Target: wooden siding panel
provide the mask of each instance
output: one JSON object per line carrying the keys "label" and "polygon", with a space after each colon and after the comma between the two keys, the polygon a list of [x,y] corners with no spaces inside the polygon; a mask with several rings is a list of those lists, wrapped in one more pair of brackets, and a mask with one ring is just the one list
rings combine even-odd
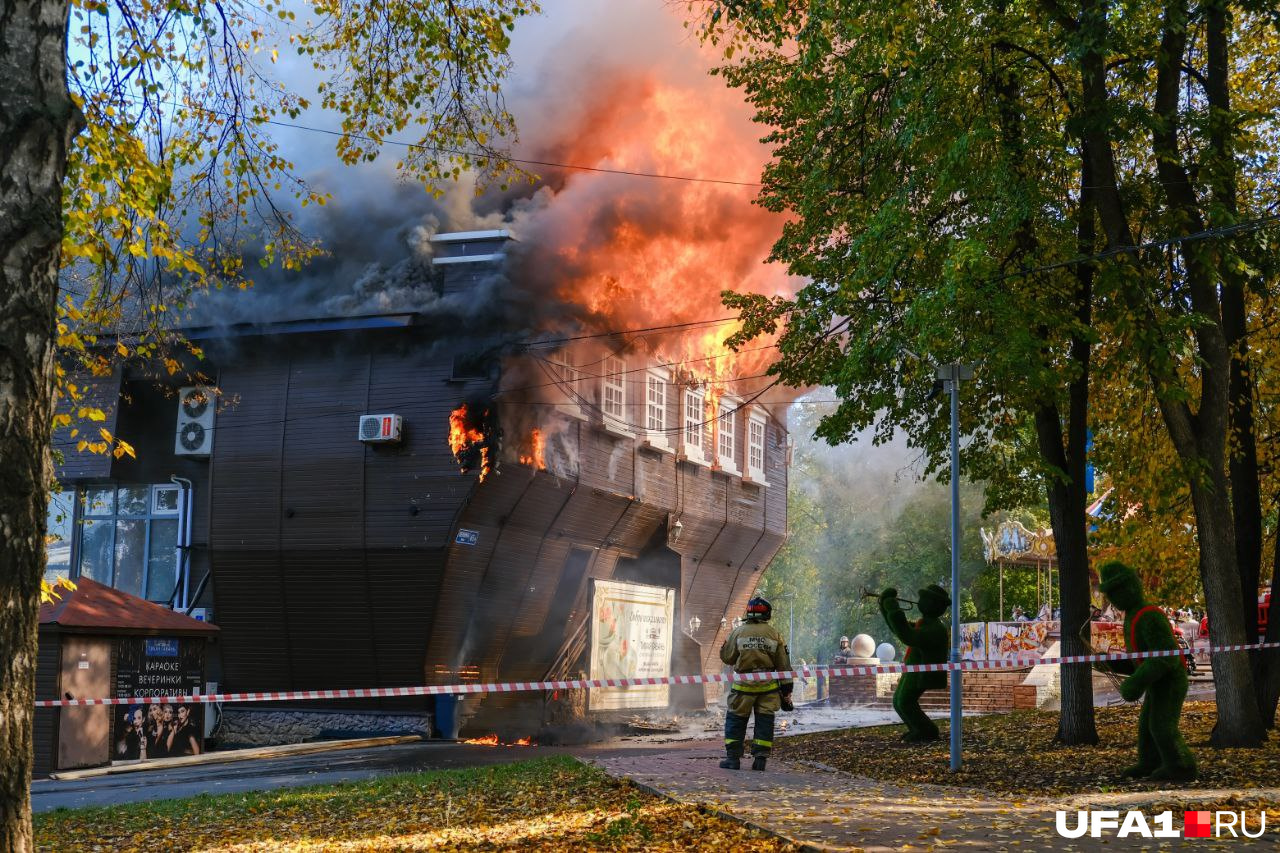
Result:
{"label": "wooden siding panel", "polygon": [[[82,371],[73,371],[67,381],[80,389],[82,396],[77,401],[59,400],[58,412],[72,415],[72,425],[55,429],[52,438],[52,447],[62,452],[64,461],[54,470],[57,481],[64,483],[72,483],[78,480],[106,478],[110,476],[113,462],[112,455],[77,450],[81,437],[95,436],[100,426],[115,434],[117,427],[122,376],[118,369],[108,376],[98,377]],[[81,408],[99,408],[106,414],[106,420],[101,422],[87,423],[75,417],[75,411]],[[72,436],[72,430],[79,430],[80,435]]]}
{"label": "wooden siding panel", "polygon": [[288,389],[288,363],[281,360],[263,360],[223,368],[220,381],[224,394],[215,425],[214,451],[211,464],[209,545],[218,550],[254,550],[278,548],[280,544],[282,456]]}

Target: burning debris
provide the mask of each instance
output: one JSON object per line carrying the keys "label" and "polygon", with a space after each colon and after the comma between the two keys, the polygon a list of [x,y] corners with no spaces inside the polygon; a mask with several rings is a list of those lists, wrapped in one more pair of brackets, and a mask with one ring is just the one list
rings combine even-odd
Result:
{"label": "burning debris", "polygon": [[490,411],[485,408],[479,417],[474,416],[475,410],[464,403],[450,413],[449,447],[463,474],[478,469],[480,482],[484,482],[487,477],[496,470],[501,442],[501,430],[491,424]]}
{"label": "burning debris", "polygon": [[495,733],[477,738],[463,739],[458,742],[462,744],[486,746],[529,747],[534,745],[530,736],[524,737],[512,742],[505,742],[500,741],[498,734]]}

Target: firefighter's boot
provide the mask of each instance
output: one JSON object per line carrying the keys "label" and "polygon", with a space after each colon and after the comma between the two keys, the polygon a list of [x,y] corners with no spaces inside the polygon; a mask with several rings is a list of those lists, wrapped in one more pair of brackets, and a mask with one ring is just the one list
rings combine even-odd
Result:
{"label": "firefighter's boot", "polygon": [[725,742],[726,758],[720,762],[719,767],[726,769],[740,770],[740,761],[744,751],[744,744],[748,720],[747,718],[729,711],[726,715],[725,728]]}
{"label": "firefighter's boot", "polygon": [[719,762],[719,766],[724,769],[738,770],[741,766],[741,758],[743,754],[743,745],[740,743],[726,745],[726,757]]}
{"label": "firefighter's boot", "polygon": [[758,754],[754,756],[751,769],[755,771],[762,771],[766,770],[767,754]]}

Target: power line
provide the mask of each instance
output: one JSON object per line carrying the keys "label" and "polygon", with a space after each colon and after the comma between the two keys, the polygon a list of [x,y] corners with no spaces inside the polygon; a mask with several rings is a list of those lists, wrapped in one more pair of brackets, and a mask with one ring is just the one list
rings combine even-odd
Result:
{"label": "power line", "polygon": [[466,157],[477,160],[500,160],[526,165],[635,177],[751,188],[760,188],[762,183],[692,176],[607,168],[514,157],[503,155],[432,146],[392,139],[377,139],[370,136],[280,120],[268,119],[261,122],[270,125],[368,142],[378,145],[391,145],[438,154]]}

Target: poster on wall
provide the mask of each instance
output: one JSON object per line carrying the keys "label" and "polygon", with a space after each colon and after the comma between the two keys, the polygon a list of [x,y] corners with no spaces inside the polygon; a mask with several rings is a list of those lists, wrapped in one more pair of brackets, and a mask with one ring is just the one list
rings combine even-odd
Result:
{"label": "poster on wall", "polygon": [[[135,697],[192,695],[199,692],[203,682],[204,640],[154,637],[120,638],[118,642],[114,695],[120,698]],[[118,761],[141,760],[199,754],[203,743],[203,704],[180,703],[121,705],[114,706],[112,759]]]}
{"label": "poster on wall", "polygon": [[[670,588],[614,581],[596,580],[593,587],[591,625],[590,678],[595,679],[665,677],[670,675],[675,591]],[[669,685],[636,685],[628,687],[592,689],[589,695],[589,710],[638,709],[664,707],[669,703]]]}
{"label": "poster on wall", "polygon": [[985,660],[987,656],[987,634],[985,621],[974,623],[960,623],[960,648],[962,660]]}
{"label": "poster on wall", "polygon": [[1059,632],[1059,623],[1051,621],[1039,621],[1035,622],[988,622],[988,635],[987,658],[991,660],[1038,659],[1043,656]]}

